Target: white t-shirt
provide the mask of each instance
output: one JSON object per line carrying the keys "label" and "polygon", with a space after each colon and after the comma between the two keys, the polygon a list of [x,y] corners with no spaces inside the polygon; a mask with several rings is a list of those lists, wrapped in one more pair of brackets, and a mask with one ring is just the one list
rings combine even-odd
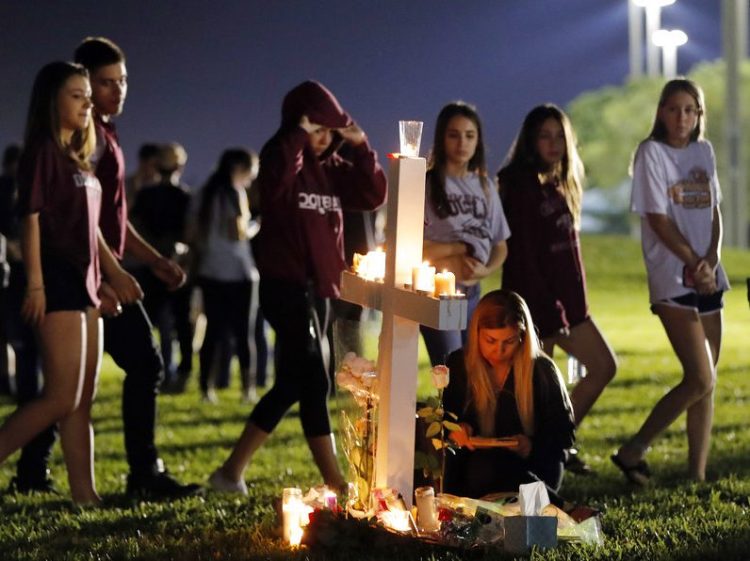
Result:
{"label": "white t-shirt", "polygon": [[[708,252],[711,240],[713,211],[722,199],[717,175],[714,151],[710,143],[704,140],[692,142],[685,148],[674,148],[662,142],[650,140],[641,144],[637,151],[634,163],[631,204],[631,210],[641,216],[642,248],[647,271],[651,303],[696,291],[683,285],[683,262],[663,244],[646,219],[646,213],[666,215],[673,221],[697,255],[704,256]],[[728,290],[729,284],[723,268],[719,265],[717,272],[717,283],[720,290]]]}
{"label": "white t-shirt", "polygon": [[428,187],[425,203],[425,226],[424,235],[425,239],[436,242],[448,243],[462,241],[471,247],[473,257],[484,264],[488,263],[492,247],[510,236],[510,231],[497,190],[492,181],[488,179],[489,193],[485,194],[482,188],[480,177],[474,172],[461,177],[446,176],[445,183],[449,215],[443,219],[438,216],[430,199]]}

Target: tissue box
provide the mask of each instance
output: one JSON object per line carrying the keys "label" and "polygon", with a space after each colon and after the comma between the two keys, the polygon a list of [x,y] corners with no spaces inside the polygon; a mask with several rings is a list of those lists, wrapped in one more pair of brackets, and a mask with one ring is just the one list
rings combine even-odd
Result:
{"label": "tissue box", "polygon": [[553,516],[513,516],[505,518],[505,527],[504,550],[513,553],[526,553],[533,545],[542,548],[549,548],[557,546],[557,518]]}

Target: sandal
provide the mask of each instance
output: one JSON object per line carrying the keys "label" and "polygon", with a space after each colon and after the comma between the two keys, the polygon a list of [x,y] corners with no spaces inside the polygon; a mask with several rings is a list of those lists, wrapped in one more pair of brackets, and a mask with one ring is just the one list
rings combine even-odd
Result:
{"label": "sandal", "polygon": [[627,480],[639,486],[647,486],[651,477],[651,472],[648,465],[645,460],[641,460],[634,465],[628,466],[622,462],[617,453],[610,455],[611,460],[619,470],[620,469]]}

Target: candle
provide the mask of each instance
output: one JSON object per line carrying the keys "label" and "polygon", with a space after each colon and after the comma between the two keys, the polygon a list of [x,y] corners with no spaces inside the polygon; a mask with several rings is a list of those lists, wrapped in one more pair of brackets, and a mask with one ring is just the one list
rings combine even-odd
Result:
{"label": "candle", "polygon": [[434,295],[438,297],[442,295],[455,295],[455,277],[454,273],[444,270],[442,272],[436,274],[434,283],[435,285]]}
{"label": "candle", "polygon": [[430,266],[428,262],[424,262],[423,264],[412,269],[412,288],[416,291],[422,291],[432,293],[434,292],[435,278],[435,267]]}
{"label": "candle", "polygon": [[299,545],[302,536],[301,517],[303,507],[302,498],[302,491],[298,488],[284,488],[282,496],[282,529],[283,539],[291,545]]}
{"label": "candle", "polygon": [[436,514],[434,489],[429,486],[415,488],[415,495],[417,507],[417,518],[420,530],[430,532],[439,530],[440,525]]}
{"label": "candle", "polygon": [[382,248],[378,248],[374,251],[370,251],[365,255],[355,254],[354,261],[357,275],[367,280],[376,281],[383,281],[385,274],[385,253]]}

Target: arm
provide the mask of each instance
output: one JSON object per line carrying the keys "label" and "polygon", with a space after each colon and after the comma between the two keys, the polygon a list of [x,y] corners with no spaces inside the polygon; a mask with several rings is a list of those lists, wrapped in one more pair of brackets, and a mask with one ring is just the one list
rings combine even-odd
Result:
{"label": "arm", "polygon": [[463,256],[467,254],[468,249],[466,244],[462,242],[438,242],[425,239],[423,242],[423,259],[432,262],[457,256]]}
{"label": "arm", "polygon": [[540,356],[535,360],[533,376],[535,433],[532,438],[532,450],[545,457],[548,451],[560,452],[572,446],[575,440],[575,421],[572,405],[566,388],[559,371],[554,363],[545,356]]}
{"label": "arm", "polygon": [[21,247],[27,279],[26,291],[21,311],[22,318],[34,326],[38,326],[44,318],[46,307],[46,299],[44,289],[44,282],[41,263],[39,212],[25,215],[22,221]]}
{"label": "arm", "polygon": [[97,232],[100,263],[102,273],[107,281],[107,286],[100,290],[101,294],[107,301],[108,306],[112,295],[109,289],[111,288],[118,301],[127,304],[133,303],[143,298],[143,293],[135,278],[122,269],[108,246],[100,230]]}
{"label": "arm", "polygon": [[257,180],[260,198],[264,206],[292,194],[297,175],[303,168],[303,150],[308,141],[308,133],[303,127],[297,127],[293,129],[279,132],[266,144],[261,153],[261,164]]}
{"label": "arm", "polygon": [[175,290],[184,284],[186,279],[186,275],[182,268],[173,261],[163,256],[155,249],[143,239],[130,222],[128,221],[125,244],[125,250],[138,260],[145,264],[150,268],[154,275],[167,285],[168,290]]}
{"label": "arm", "polygon": [[386,176],[377,160],[377,156],[368,143],[363,131],[354,125],[355,131],[350,127],[339,131],[343,138],[351,144],[350,160],[346,161],[341,159],[333,165],[326,166],[326,171],[331,181],[332,188],[341,200],[342,205],[345,210],[361,210],[366,211],[375,210],[385,202],[387,187]]}
{"label": "arm", "polygon": [[476,283],[499,269],[504,262],[507,256],[507,243],[503,240],[492,247],[488,262],[484,264],[477,260],[468,256],[464,258],[464,274],[467,279]]}

